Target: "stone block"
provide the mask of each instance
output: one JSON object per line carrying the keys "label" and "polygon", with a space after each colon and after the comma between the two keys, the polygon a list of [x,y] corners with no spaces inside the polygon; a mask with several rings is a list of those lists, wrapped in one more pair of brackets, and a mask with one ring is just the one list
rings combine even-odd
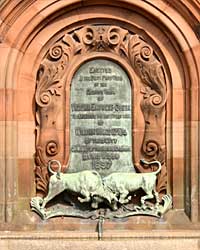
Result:
{"label": "stone block", "polygon": [[31,192],[33,188],[34,180],[34,160],[32,159],[18,159],[18,172],[17,170],[18,176],[18,193],[19,197],[31,197]]}
{"label": "stone block", "polygon": [[33,121],[19,121],[18,124],[18,158],[25,159],[32,159],[35,151],[35,122]]}

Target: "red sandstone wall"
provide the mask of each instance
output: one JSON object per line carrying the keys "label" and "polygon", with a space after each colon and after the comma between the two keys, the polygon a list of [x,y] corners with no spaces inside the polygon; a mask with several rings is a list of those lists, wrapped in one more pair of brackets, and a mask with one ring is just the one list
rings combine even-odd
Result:
{"label": "red sandstone wall", "polygon": [[199,201],[200,195],[199,182],[199,92],[200,66],[199,61],[200,51],[199,36],[200,8],[198,0],[183,0],[169,1],[165,0],[147,1],[129,0],[117,1],[85,1],[73,0],[67,1],[43,0],[15,1],[2,1],[0,15],[0,170],[0,230],[30,230],[39,228],[48,230],[55,229],[95,231],[96,223],[83,221],[78,219],[54,219],[47,223],[42,223],[36,214],[31,213],[29,205],[30,198],[35,195],[34,169],[35,137],[35,106],[34,97],[36,85],[36,74],[43,57],[50,46],[63,34],[76,27],[86,24],[104,22],[114,25],[118,25],[138,33],[145,37],[158,52],[165,64],[169,78],[167,88],[168,94],[167,107],[166,133],[168,182],[168,190],[173,194],[174,210],[166,216],[164,224],[151,218],[133,218],[123,223],[106,222],[105,226],[106,230],[130,230],[144,228],[148,229],[194,228],[199,224],[199,214],[200,208]]}

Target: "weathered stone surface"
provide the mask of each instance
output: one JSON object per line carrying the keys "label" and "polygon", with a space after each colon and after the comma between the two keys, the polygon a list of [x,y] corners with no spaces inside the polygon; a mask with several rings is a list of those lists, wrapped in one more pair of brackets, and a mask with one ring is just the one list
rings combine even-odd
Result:
{"label": "weathered stone surface", "polygon": [[43,250],[44,248],[47,250],[66,250],[70,249],[89,250],[97,249],[100,250],[110,250],[112,247],[116,250],[126,249],[127,250],[137,249],[138,250],[146,250],[147,244],[149,250],[175,250],[179,249],[186,250],[199,250],[199,240],[187,239],[178,239],[174,240],[170,239],[166,240],[153,239],[149,240],[140,239],[124,241],[117,240],[111,241],[71,241],[51,240],[47,240],[37,241],[33,239],[25,240],[20,240],[14,239],[16,240],[5,240],[1,241],[0,245],[1,249],[6,250],[16,250],[18,247],[21,250],[33,250],[31,249]]}

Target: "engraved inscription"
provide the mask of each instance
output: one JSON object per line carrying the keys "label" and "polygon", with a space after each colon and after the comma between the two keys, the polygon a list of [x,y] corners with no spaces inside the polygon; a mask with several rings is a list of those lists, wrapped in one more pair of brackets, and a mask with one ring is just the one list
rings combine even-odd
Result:
{"label": "engraved inscription", "polygon": [[75,74],[72,80],[71,89],[70,120],[70,165],[68,171],[75,172],[87,169],[95,169],[103,176],[112,172],[123,171],[134,171],[132,160],[132,139],[131,132],[132,128],[131,87],[129,79],[124,70],[118,65],[112,61],[101,59],[97,59],[88,62],[82,65]]}

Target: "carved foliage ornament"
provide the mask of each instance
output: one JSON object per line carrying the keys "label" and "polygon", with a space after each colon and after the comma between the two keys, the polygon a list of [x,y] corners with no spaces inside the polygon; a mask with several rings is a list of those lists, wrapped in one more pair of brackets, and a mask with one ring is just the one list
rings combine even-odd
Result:
{"label": "carved foliage ornament", "polygon": [[[166,191],[165,145],[164,130],[163,124],[165,123],[165,114],[166,92],[166,83],[163,65],[159,60],[151,46],[138,35],[130,33],[129,31],[116,26],[104,26],[100,25],[94,26],[90,25],[79,29],[65,35],[59,39],[56,43],[51,46],[40,65],[37,76],[37,84],[35,97],[36,105],[36,121],[37,125],[36,130],[37,134],[36,141],[36,183],[37,195],[46,196],[49,177],[47,166],[49,160],[58,159],[63,163],[65,157],[63,152],[61,151],[62,145],[60,141],[57,125],[57,117],[63,105],[65,85],[62,80],[66,73],[66,69],[71,66],[72,60],[82,55],[86,56],[94,52],[108,52],[113,53],[126,60],[132,67],[141,80],[141,93],[143,96],[141,103],[141,109],[143,113],[145,124],[145,128],[143,140],[141,147],[141,158],[150,161],[157,160],[162,163],[162,170],[158,177],[157,191],[161,193]],[[139,172],[146,172],[150,170],[138,163],[134,163]]]}

